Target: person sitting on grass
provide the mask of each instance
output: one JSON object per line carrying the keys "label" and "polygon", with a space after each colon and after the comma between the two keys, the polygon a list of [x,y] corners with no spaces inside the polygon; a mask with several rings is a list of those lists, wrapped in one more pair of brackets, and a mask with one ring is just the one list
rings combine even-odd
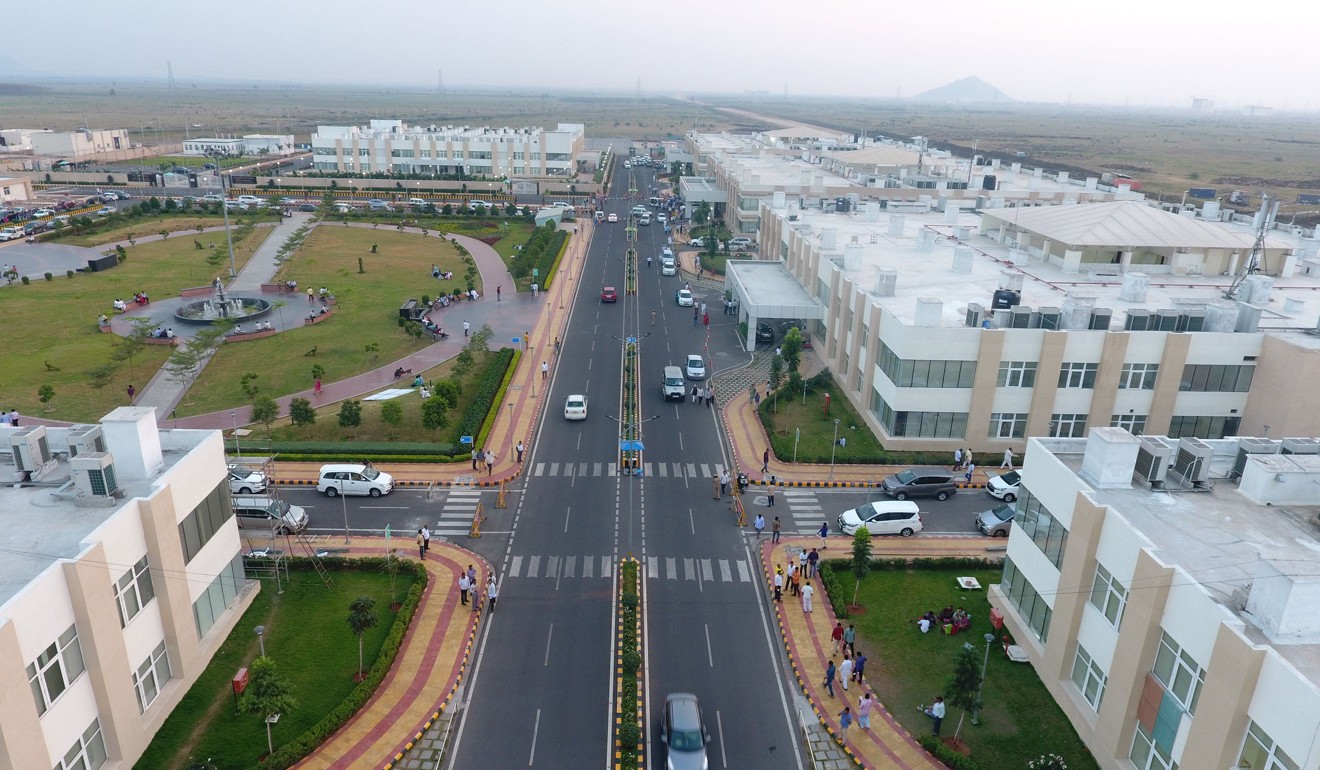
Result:
{"label": "person sitting on grass", "polygon": [[971,616],[960,606],[953,614],[951,622],[953,634],[967,629],[970,625],[971,621]]}
{"label": "person sitting on grass", "polygon": [[951,623],[954,615],[954,609],[952,605],[948,605],[938,614],[938,622],[941,624]]}
{"label": "person sitting on grass", "polygon": [[914,621],[918,626],[922,634],[927,633],[936,622],[936,618],[933,612],[928,610],[927,612]]}

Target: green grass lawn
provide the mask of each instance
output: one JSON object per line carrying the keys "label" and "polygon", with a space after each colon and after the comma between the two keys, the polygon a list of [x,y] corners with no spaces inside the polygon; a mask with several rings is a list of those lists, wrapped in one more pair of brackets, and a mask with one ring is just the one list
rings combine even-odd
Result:
{"label": "green grass lawn", "polygon": [[[39,279],[26,286],[17,284],[0,289],[7,326],[23,333],[5,352],[5,365],[0,367],[0,393],[5,397],[0,407],[60,420],[95,421],[111,409],[127,402],[125,391],[130,383],[140,390],[168,356],[170,348],[150,345],[117,371],[111,382],[99,391],[91,386],[88,373],[109,361],[120,337],[98,331],[97,316],[103,312],[111,315],[114,298],[127,298],[140,289],[154,299],[177,297],[181,288],[207,284],[214,271],[205,261],[207,252],[195,250],[191,239],[171,239],[127,247],[128,260],[106,272],[76,274],[72,279],[59,275],[48,281]],[[269,234],[270,228],[258,228],[234,244],[240,267]],[[56,395],[47,405],[40,404],[37,391],[44,383],[53,386]]]}
{"label": "green grass lawn", "polygon": [[[804,405],[801,391],[790,393],[784,385],[777,399],[763,395],[760,411],[763,424],[771,438],[774,453],[780,460],[793,461],[796,429],[802,430],[796,454],[798,462],[830,462],[832,441],[835,435],[834,419],[839,419],[837,435],[847,439],[846,446],[835,448],[835,463],[869,462],[883,450],[877,439],[846,399],[832,385],[827,388],[817,388],[807,394]],[[831,401],[828,415],[824,413],[825,393],[830,393]]]}
{"label": "green grass lawn", "polygon": [[[994,632],[989,622],[989,604],[985,591],[967,592],[957,589],[956,576],[973,574],[984,587],[1001,580],[1001,569],[924,569],[875,570],[863,581],[858,601],[866,610],[849,618],[858,628],[858,649],[868,656],[866,671],[878,698],[913,736],[930,733],[931,721],[916,710],[918,705],[931,703],[935,695],[945,695],[943,688],[952,672],[956,654],[965,642],[973,644],[982,656],[985,648],[984,634]],[[1097,765],[1030,665],[1009,662],[997,641],[991,648],[983,692],[984,705],[979,726],[971,726],[969,716],[959,737],[970,746],[972,759],[983,769],[1026,768],[1027,762],[1051,751],[1063,756],[1072,770],[1093,770]],[[933,632],[922,635],[912,621],[928,609],[938,613],[945,605],[961,606],[974,617],[969,631],[951,636]],[[961,712],[950,706],[941,733],[945,737],[953,736]],[[855,580],[844,568],[839,577],[850,599]]]}
{"label": "green grass lawn", "polygon": [[[348,228],[326,224],[314,229],[297,253],[278,271],[275,281],[296,280],[300,286],[329,288],[338,299],[334,318],[270,337],[231,345],[222,345],[177,409],[180,416],[207,413],[252,403],[240,385],[244,373],[257,372],[260,392],[278,397],[312,387],[311,366],[318,363],[326,370],[325,382],[347,378],[407,355],[428,342],[416,343],[397,326],[398,308],[405,299],[436,295],[465,286],[465,265],[450,242],[389,229]],[[290,297],[276,311],[288,319],[306,314],[307,302],[300,297]],[[430,276],[432,263],[455,274],[451,281],[437,281]],[[442,325],[449,327],[451,310],[437,314]],[[365,350],[371,342],[380,346],[376,352]],[[357,272],[360,258],[366,272]],[[372,244],[377,244],[377,254],[370,253]],[[477,290],[485,292],[478,276]],[[314,358],[305,354],[316,347]]]}
{"label": "green grass lawn", "polygon": [[[197,233],[197,227],[210,228],[223,226],[224,220],[221,215],[204,215],[194,214],[176,215],[162,214],[123,222],[109,229],[75,235],[65,235],[55,242],[68,245],[88,247],[157,235],[163,230],[170,232],[172,237],[177,238],[191,247],[194,238],[200,240],[204,246],[214,243],[224,251],[224,234],[215,232],[202,234]],[[245,221],[261,221],[250,217],[230,216],[231,230],[235,230]],[[193,238],[187,238],[190,230]],[[274,217],[264,217],[268,220]]]}
{"label": "green grass lawn", "polygon": [[[176,166],[184,166],[195,172],[202,172],[205,164],[217,164],[216,158],[203,156],[173,155],[166,155],[146,158],[142,161],[158,169],[163,164],[167,164],[171,167]],[[278,156],[260,156],[254,155],[241,157],[223,157],[217,162],[221,168],[229,168],[278,159]]]}
{"label": "green grass lawn", "polygon": [[[371,667],[392,624],[390,577],[382,573],[332,571],[334,586],[329,589],[313,571],[294,571],[282,594],[278,594],[273,583],[266,584],[196,683],[169,717],[135,767],[147,769],[186,767],[190,758],[209,759],[221,770],[252,767],[266,751],[265,725],[259,716],[235,714],[230,680],[237,669],[250,663],[260,653],[254,627],[265,625],[264,643],[267,654],[276,661],[280,672],[292,681],[298,709],[284,715],[272,731],[275,746],[294,738],[325,716],[353,690],[358,666],[358,642],[346,623],[350,603],[361,594],[375,598],[378,624],[364,635],[364,670]],[[401,601],[415,577],[411,573],[398,573],[395,594]]]}

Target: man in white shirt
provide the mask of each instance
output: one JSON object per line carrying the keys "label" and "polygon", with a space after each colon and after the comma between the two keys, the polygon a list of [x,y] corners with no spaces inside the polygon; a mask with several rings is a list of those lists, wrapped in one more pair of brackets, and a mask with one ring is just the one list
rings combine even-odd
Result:
{"label": "man in white shirt", "polygon": [[928,709],[924,705],[917,708],[933,720],[933,731],[934,735],[939,736],[942,722],[946,712],[943,697],[937,696],[933,704]]}

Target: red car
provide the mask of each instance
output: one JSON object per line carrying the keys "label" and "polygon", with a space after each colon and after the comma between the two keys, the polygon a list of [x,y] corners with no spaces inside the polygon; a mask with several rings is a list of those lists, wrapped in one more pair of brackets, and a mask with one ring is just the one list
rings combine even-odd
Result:
{"label": "red car", "polygon": [[601,302],[617,302],[617,295],[615,287],[607,286],[602,288],[601,297]]}

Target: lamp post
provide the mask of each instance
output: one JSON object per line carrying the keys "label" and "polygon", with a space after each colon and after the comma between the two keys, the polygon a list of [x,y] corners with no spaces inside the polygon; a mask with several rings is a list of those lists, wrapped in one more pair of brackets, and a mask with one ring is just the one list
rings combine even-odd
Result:
{"label": "lamp post", "polygon": [[224,222],[228,255],[230,262],[230,278],[236,277],[237,272],[228,212],[228,201],[225,186],[226,177],[222,169],[222,159],[228,154],[216,149],[214,156],[216,160],[217,173],[220,180],[222,212]]}
{"label": "lamp post", "polygon": [[265,629],[264,625],[257,625],[254,630],[259,639],[260,653],[261,657],[265,657],[266,655],[264,647],[264,633]]}
{"label": "lamp post", "polygon": [[795,440],[794,447],[793,462],[796,463],[796,459],[798,448],[798,444],[800,440],[800,427],[795,429]]}
{"label": "lamp post", "polygon": [[988,659],[991,646],[995,640],[995,636],[989,632],[983,635],[986,643],[981,680],[976,700],[976,705],[972,715],[971,724],[975,725],[979,725],[979,713],[982,703],[982,695],[984,687],[986,671],[988,666]]}
{"label": "lamp post", "polygon": [[232,433],[235,438],[236,452],[237,456],[241,459],[241,447],[239,444],[239,439],[237,431],[238,429],[236,415],[236,411],[231,410],[230,414],[232,425]]}
{"label": "lamp post", "polygon": [[837,418],[833,420],[834,426],[834,436],[832,441],[831,458],[829,477],[832,481],[834,471],[835,455],[835,451],[837,447],[838,438],[837,433],[840,420]]}
{"label": "lamp post", "polygon": [[351,541],[349,529],[346,499],[344,495],[344,481],[342,473],[339,480],[339,495],[342,501],[344,521],[345,533],[345,545],[351,544]]}

